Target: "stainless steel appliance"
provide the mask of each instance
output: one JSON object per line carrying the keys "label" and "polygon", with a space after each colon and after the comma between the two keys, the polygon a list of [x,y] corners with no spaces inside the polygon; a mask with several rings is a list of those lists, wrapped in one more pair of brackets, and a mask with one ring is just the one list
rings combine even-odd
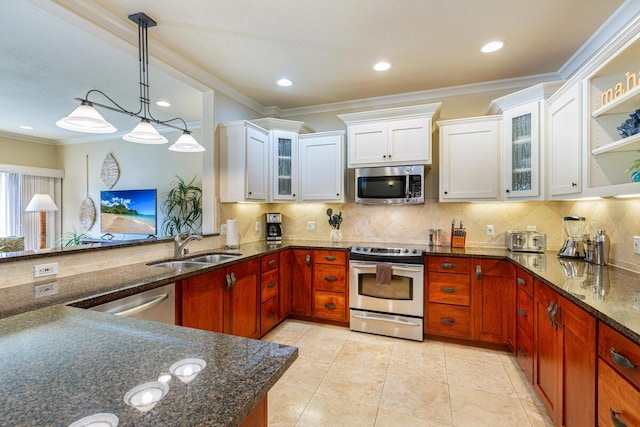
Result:
{"label": "stainless steel appliance", "polygon": [[546,235],[535,231],[516,231],[510,230],[505,232],[505,239],[507,248],[513,252],[536,252],[541,253],[546,250]]}
{"label": "stainless steel appliance", "polygon": [[[384,248],[357,246],[350,249],[350,275],[349,290],[350,312],[350,330],[415,340],[423,342],[424,328],[424,258],[421,250],[405,248]],[[386,275],[385,280],[380,281],[381,275]]]}
{"label": "stainless steel appliance", "polygon": [[566,234],[566,240],[558,255],[559,257],[566,258],[585,258],[586,252],[585,253],[584,237],[586,225],[586,221],[584,217],[574,216],[568,216],[563,218],[563,227]]}
{"label": "stainless steel appliance", "polygon": [[280,213],[266,213],[266,239],[268,243],[277,245],[282,243],[282,217]]}
{"label": "stainless steel appliance", "polygon": [[175,324],[175,285],[172,283],[167,285],[149,290],[104,304],[92,307],[91,310],[103,312],[121,316],[150,320],[170,324]]}
{"label": "stainless steel appliance", "polygon": [[357,168],[355,174],[356,186],[355,202],[361,204],[419,204],[424,203],[424,165],[413,165],[411,166],[379,167],[371,168]]}

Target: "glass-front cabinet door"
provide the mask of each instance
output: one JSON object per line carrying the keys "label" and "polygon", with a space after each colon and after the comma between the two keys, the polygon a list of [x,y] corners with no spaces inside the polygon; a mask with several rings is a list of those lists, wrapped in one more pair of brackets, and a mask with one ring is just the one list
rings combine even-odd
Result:
{"label": "glass-front cabinet door", "polygon": [[539,143],[540,139],[539,124],[539,104],[537,101],[521,106],[505,110],[503,114],[504,162],[503,184],[505,189],[505,198],[536,197],[540,196],[539,185]]}
{"label": "glass-front cabinet door", "polygon": [[273,130],[273,171],[272,200],[296,200],[297,186],[297,133],[288,131]]}

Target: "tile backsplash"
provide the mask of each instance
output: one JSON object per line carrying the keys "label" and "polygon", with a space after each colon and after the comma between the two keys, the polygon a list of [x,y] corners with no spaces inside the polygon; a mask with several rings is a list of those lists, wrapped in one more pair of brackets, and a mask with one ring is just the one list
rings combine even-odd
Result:
{"label": "tile backsplash", "polygon": [[[558,251],[564,242],[562,217],[572,215],[584,216],[589,224],[588,233],[595,234],[598,229],[604,229],[611,242],[610,263],[621,267],[640,272],[640,255],[632,254],[632,236],[640,234],[640,216],[635,213],[640,207],[640,199],[605,199],[596,201],[569,201],[474,203],[440,203],[430,199],[423,205],[397,206],[381,206],[359,205],[353,203],[333,204],[286,203],[272,204],[221,204],[221,223],[232,217],[238,220],[242,241],[251,241],[264,238],[264,221],[266,212],[280,212],[283,217],[283,232],[285,238],[307,240],[330,241],[330,228],[326,211],[330,206],[336,213],[342,211],[343,221],[341,228],[344,241],[363,242],[427,244],[429,228],[441,228],[443,232],[443,245],[449,246],[449,231],[452,219],[458,224],[462,220],[467,231],[466,245],[472,247],[505,247],[504,232],[508,230],[526,230],[528,226],[535,226],[538,231],[547,234],[547,250]],[[494,225],[495,236],[486,236],[486,225]],[[307,225],[311,221],[316,222],[316,231],[307,231]],[[262,222],[260,233],[255,231],[255,222]]]}

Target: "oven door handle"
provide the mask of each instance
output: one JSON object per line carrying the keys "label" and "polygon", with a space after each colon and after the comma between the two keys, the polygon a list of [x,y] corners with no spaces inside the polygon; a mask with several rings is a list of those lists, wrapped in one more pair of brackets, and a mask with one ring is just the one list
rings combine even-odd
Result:
{"label": "oven door handle", "polygon": [[401,324],[407,326],[421,326],[420,323],[407,321],[401,321],[393,319],[386,317],[381,317],[370,314],[366,315],[352,314],[352,317],[367,320],[376,320],[390,323]]}
{"label": "oven door handle", "polygon": [[[392,269],[395,270],[404,271],[419,272],[423,271],[421,267],[412,267],[400,266],[392,264]],[[351,266],[357,268],[363,268],[361,269],[368,268],[374,269],[376,268],[376,264],[370,264],[352,263]]]}

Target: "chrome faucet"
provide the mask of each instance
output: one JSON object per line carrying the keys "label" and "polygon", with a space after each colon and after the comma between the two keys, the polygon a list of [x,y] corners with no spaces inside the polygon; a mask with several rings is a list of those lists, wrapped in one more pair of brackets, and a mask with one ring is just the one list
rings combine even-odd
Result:
{"label": "chrome faucet", "polygon": [[184,254],[188,253],[188,250],[185,248],[188,243],[194,240],[201,240],[203,236],[199,235],[190,235],[187,233],[180,233],[174,237],[174,258],[177,259],[182,258]]}

